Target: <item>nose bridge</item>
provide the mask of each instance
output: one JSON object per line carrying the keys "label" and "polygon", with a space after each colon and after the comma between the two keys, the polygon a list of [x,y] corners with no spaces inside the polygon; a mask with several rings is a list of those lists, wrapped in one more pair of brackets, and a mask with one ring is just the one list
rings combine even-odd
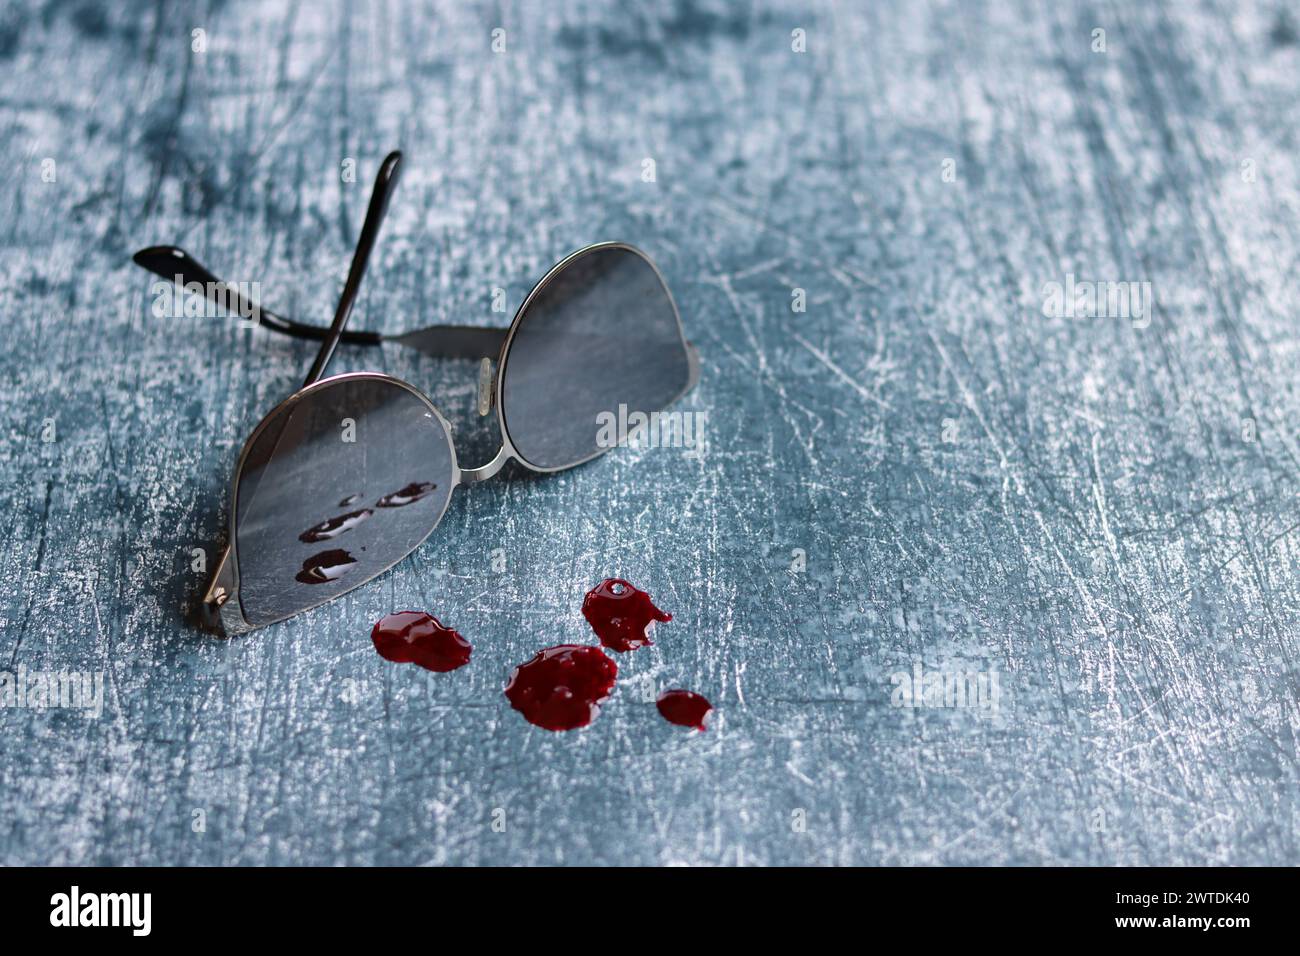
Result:
{"label": "nose bridge", "polygon": [[513,455],[513,451],[504,442],[494,457],[486,464],[477,468],[461,468],[460,473],[460,484],[471,484],[486,480],[496,475]]}

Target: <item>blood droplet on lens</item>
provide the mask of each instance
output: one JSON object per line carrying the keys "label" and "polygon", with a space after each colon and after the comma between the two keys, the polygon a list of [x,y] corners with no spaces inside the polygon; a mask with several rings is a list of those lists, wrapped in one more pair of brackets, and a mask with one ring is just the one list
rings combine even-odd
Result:
{"label": "blood droplet on lens", "polygon": [[620,652],[630,651],[653,643],[645,632],[652,621],[667,622],[672,620],[672,615],[661,611],[653,604],[649,594],[638,589],[625,580],[611,578],[605,580],[586,594],[582,607],[583,614],[604,646]]}
{"label": "blood droplet on lens", "polygon": [[468,663],[472,652],[472,645],[455,630],[444,626],[434,617],[424,612],[401,611],[387,615],[377,622],[372,631],[372,640],[378,653],[387,660],[398,663],[413,663],[435,672],[451,671]]}
{"label": "blood droplet on lens", "polygon": [[671,723],[696,729],[703,732],[706,728],[705,719],[712,710],[710,702],[701,695],[682,689],[672,689],[666,691],[657,698],[656,705],[662,716]]}
{"label": "blood droplet on lens", "polygon": [[378,501],[377,506],[386,508],[399,507],[411,504],[420,500],[432,493],[438,486],[433,482],[412,482],[395,492],[384,496]]}
{"label": "blood droplet on lens", "polygon": [[543,650],[527,662],[515,668],[504,691],[512,706],[533,724],[554,731],[570,730],[589,725],[614,687],[618,670],[617,664],[596,646],[560,645]]}
{"label": "blood droplet on lens", "polygon": [[340,549],[331,549],[312,556],[303,561],[302,569],[296,576],[296,580],[305,584],[321,584],[333,582],[343,576],[357,562],[347,551]]}
{"label": "blood droplet on lens", "polygon": [[368,509],[362,509],[328,519],[302,533],[299,537],[301,541],[311,543],[334,538],[355,527],[374,513]]}

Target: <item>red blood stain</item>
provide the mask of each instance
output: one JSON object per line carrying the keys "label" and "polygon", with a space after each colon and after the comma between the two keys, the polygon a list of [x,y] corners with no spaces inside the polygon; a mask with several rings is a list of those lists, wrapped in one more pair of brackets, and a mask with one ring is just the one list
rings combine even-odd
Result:
{"label": "red blood stain", "polygon": [[414,663],[434,672],[446,672],[468,664],[473,647],[456,631],[444,626],[434,617],[424,612],[400,611],[388,615],[377,622],[372,631],[372,639],[378,653],[387,660],[399,663]]}
{"label": "red blood stain", "polygon": [[588,725],[598,715],[600,706],[608,697],[614,686],[618,670],[617,664],[596,646],[560,645],[545,649],[527,662],[515,668],[504,691],[512,706],[533,724],[553,731],[570,730]]}
{"label": "red blood stain", "polygon": [[672,615],[661,611],[653,604],[649,594],[638,589],[625,580],[611,578],[605,580],[586,594],[581,611],[605,647],[621,652],[630,651],[652,643],[645,631],[652,621],[667,622],[672,620]]}
{"label": "red blood stain", "polygon": [[705,730],[705,719],[712,710],[712,706],[708,700],[701,695],[682,689],[672,689],[666,691],[658,697],[656,704],[661,715],[671,723],[694,728],[701,731]]}

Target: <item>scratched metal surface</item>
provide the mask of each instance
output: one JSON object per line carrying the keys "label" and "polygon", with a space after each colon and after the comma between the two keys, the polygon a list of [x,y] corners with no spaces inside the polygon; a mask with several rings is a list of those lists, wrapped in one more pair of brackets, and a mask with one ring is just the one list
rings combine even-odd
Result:
{"label": "scratched metal surface", "polygon": [[[1,662],[7,670],[104,672],[103,715],[12,707],[0,711],[0,863],[347,863],[1031,864],[1297,863],[1297,788],[1298,302],[1300,45],[1285,4],[921,3],[418,4],[413,2],[104,4],[14,2],[0,16],[0,314]],[[153,317],[149,279],[127,261],[141,243],[179,242],[228,279],[259,282],[267,304],[322,321],[332,310],[378,159],[400,145],[409,164],[353,322],[397,331],[443,321],[502,325],[491,290],[505,288],[511,311],[549,264],[583,243],[616,237],[642,245],[661,264],[703,358],[703,380],[681,407],[707,414],[708,450],[626,449],[561,477],[505,476],[458,493],[434,539],[377,583],[245,640],[213,641],[184,623],[202,576],[191,572],[192,548],[215,549],[237,448],[261,414],[298,385],[313,349],[223,322]],[[649,648],[618,658],[624,680],[589,730],[555,735],[526,724],[500,694],[510,668],[546,645],[590,639],[578,609],[585,589],[615,572],[643,585],[674,617]],[[464,464],[485,460],[490,439],[473,424],[474,368],[392,349],[340,351],[335,369],[380,368],[422,386],[459,426]],[[379,659],[367,631],[385,611],[429,608],[473,640],[471,665],[432,676]],[[1152,283],[1151,321],[1046,316],[1043,287],[1077,279]],[[998,709],[896,707],[894,675],[915,667],[999,675]],[[718,709],[704,735],[668,726],[643,697],[651,684],[700,690]]]}

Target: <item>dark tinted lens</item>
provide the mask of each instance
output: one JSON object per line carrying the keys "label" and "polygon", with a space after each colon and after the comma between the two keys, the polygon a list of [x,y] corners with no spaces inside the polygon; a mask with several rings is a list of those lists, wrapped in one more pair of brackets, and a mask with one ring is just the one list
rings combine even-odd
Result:
{"label": "dark tinted lens", "polygon": [[604,247],[577,255],[545,279],[519,321],[505,363],[502,384],[502,415],[510,440],[527,464],[546,470],[573,465],[607,449],[598,444],[601,417],[619,416],[621,407],[646,414],[663,409],[683,393],[689,381],[689,361],[676,312],[666,287],[649,261],[632,249]]}
{"label": "dark tinted lens", "polygon": [[327,381],[265,419],[245,457],[237,482],[235,536],[240,599],[245,617],[255,626],[274,622],[336,597],[383,572],[419,545],[441,518],[454,482],[454,451],[443,421],[423,398],[395,381],[363,375]]}

